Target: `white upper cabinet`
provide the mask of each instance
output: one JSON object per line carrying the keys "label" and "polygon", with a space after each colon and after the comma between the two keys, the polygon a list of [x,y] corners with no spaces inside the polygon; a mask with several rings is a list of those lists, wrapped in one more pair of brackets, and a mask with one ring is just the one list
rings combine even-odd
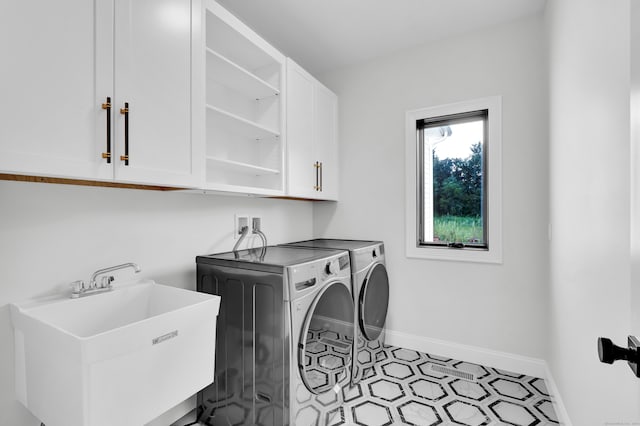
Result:
{"label": "white upper cabinet", "polygon": [[320,171],[319,194],[318,198],[328,200],[338,200],[339,175],[338,170],[338,130],[337,126],[338,120],[338,97],[321,83],[315,85],[316,90],[315,95],[315,132],[314,156],[318,159]]}
{"label": "white upper cabinet", "polygon": [[115,129],[115,177],[117,181],[184,186],[194,186],[199,184],[200,161],[194,156],[199,153],[191,134],[192,122],[192,48],[192,21],[201,16],[199,2],[190,0],[115,0],[115,100],[114,107]]}
{"label": "white upper cabinet", "polygon": [[287,63],[287,133],[288,137],[287,156],[288,175],[287,184],[287,195],[305,198],[315,198],[318,192],[319,176],[318,162],[315,158],[314,152],[314,139],[313,135],[314,125],[314,94],[315,79],[295,63],[288,58]]}
{"label": "white upper cabinet", "polygon": [[191,46],[200,28],[192,22],[200,13],[198,0],[63,0],[39,3],[36,8],[32,3],[17,1],[3,2],[0,6],[0,39],[5,65],[0,68],[0,84],[2,96],[0,100],[0,172],[80,179],[102,180],[171,186],[193,186],[199,183],[200,163],[194,160],[202,155],[193,143],[192,126]]}
{"label": "white upper cabinet", "polygon": [[0,48],[3,64],[0,69],[0,172],[77,178],[108,179],[113,178],[113,170],[101,156],[106,147],[106,114],[101,108],[107,97],[113,97],[113,68],[111,27],[113,6],[107,1],[65,0],[63,1],[34,3],[22,1],[0,1]]}
{"label": "white upper cabinet", "polygon": [[324,86],[292,60],[287,57],[287,165],[288,169],[287,196],[294,197],[327,200],[338,200],[337,105],[337,96]]}
{"label": "white upper cabinet", "polygon": [[35,5],[24,1],[0,1],[0,45],[4,64],[0,69],[0,173],[191,188],[250,194],[332,200],[338,199],[337,122],[337,96],[213,0],[62,0]]}
{"label": "white upper cabinet", "polygon": [[283,94],[285,57],[235,17],[213,0],[207,0],[205,5],[204,34],[205,42],[203,48],[205,75],[204,79],[205,95],[202,101],[206,166],[204,188],[209,190],[268,195],[284,195],[284,142],[283,127],[284,113]]}

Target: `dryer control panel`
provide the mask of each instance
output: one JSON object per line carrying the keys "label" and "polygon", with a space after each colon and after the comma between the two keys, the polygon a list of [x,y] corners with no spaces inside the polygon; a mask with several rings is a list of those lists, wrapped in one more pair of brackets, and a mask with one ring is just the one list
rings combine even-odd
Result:
{"label": "dryer control panel", "polygon": [[385,257],[384,244],[381,242],[364,248],[360,248],[351,252],[351,266],[353,273],[356,273],[369,268],[374,262],[385,263]]}

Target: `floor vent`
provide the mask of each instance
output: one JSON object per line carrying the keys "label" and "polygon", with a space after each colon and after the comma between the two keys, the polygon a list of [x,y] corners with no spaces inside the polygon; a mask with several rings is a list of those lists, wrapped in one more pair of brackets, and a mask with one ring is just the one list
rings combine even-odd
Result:
{"label": "floor vent", "polygon": [[432,363],[428,363],[428,367],[427,370],[434,372],[448,375],[452,376],[471,382],[477,382],[477,378],[476,378],[475,374],[468,372],[449,367],[444,366],[437,364]]}

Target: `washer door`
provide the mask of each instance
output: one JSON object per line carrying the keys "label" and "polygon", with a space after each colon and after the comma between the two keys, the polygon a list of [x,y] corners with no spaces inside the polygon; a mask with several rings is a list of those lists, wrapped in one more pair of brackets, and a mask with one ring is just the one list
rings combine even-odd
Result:
{"label": "washer door", "polygon": [[349,290],[349,284],[339,281],[335,281],[328,284],[320,291],[311,305],[307,314],[300,338],[300,344],[298,354],[298,364],[303,382],[310,392],[317,394],[323,393],[333,388],[338,383],[350,380],[350,370],[354,332],[353,320],[354,316],[354,307],[353,298]]}
{"label": "washer door", "polygon": [[359,305],[359,317],[360,327],[365,338],[370,341],[378,338],[384,327],[388,308],[389,290],[388,276],[385,266],[380,263],[376,263],[369,271],[362,284],[360,290]]}

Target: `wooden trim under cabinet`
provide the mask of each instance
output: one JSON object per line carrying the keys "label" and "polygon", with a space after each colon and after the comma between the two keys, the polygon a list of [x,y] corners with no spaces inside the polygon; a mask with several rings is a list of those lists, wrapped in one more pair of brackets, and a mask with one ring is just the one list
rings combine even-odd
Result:
{"label": "wooden trim under cabinet", "polygon": [[46,183],[72,185],[117,188],[163,191],[170,191],[183,190],[186,188],[180,188],[157,186],[152,185],[132,184],[112,182],[102,181],[97,181],[77,179],[61,178],[11,174],[0,174],[0,180],[16,181],[25,182]]}

